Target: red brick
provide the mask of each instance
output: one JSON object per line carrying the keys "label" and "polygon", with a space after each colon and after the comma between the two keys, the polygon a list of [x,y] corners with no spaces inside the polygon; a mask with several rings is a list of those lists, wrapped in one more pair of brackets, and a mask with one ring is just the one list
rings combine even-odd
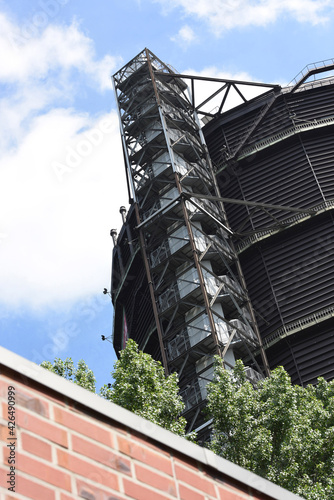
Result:
{"label": "red brick", "polygon": [[45,438],[62,446],[67,448],[68,444],[67,437],[67,432],[64,430],[51,423],[50,423],[43,419],[30,414],[21,409],[17,413],[17,420],[16,422],[18,426],[30,431],[38,436]]}
{"label": "red brick", "polygon": [[0,486],[6,487],[7,486],[6,483],[9,479],[6,475],[8,472],[9,474],[8,464],[5,460],[5,468],[0,468]]}
{"label": "red brick", "polygon": [[52,461],[52,451],[51,446],[47,443],[39,439],[23,432],[21,434],[21,441],[23,450],[45,459],[45,460]]}
{"label": "red brick", "polygon": [[190,485],[198,490],[202,491],[210,495],[215,496],[215,488],[213,482],[206,478],[198,471],[195,474],[192,470],[181,467],[177,464],[175,464],[175,473],[178,480]]}
{"label": "red brick", "polygon": [[72,496],[62,493],[61,492],[60,499],[61,500],[77,500],[77,497]]}
{"label": "red brick", "polygon": [[182,460],[175,457],[174,458],[174,463],[191,469],[196,473],[198,473],[199,469],[198,465],[192,460],[191,462]]}
{"label": "red brick", "polygon": [[143,463],[149,465],[158,470],[172,476],[173,474],[171,461],[167,458],[158,453],[153,452],[152,450],[148,449],[141,445],[128,439],[126,439],[120,436],[117,436],[119,450],[125,454],[133,458],[138,460]]}
{"label": "red brick", "polygon": [[115,494],[111,493],[110,490],[105,490],[92,485],[78,479],[76,482],[77,484],[77,488],[78,496],[85,499],[92,498],[95,500],[121,500],[121,498]]}
{"label": "red brick", "polygon": [[253,497],[244,492],[239,492],[230,490],[230,489],[219,486],[219,488],[220,500],[241,500],[252,499]]}
{"label": "red brick", "polygon": [[73,451],[77,452],[105,465],[109,466],[117,471],[122,472],[126,474],[131,475],[131,464],[129,460],[123,457],[117,455],[110,450],[97,445],[90,441],[84,439],[79,436],[72,435],[72,447]]}
{"label": "red brick", "polygon": [[17,405],[25,408],[38,414],[42,416],[49,417],[49,407],[48,403],[40,398],[21,390],[17,390],[15,396]]}
{"label": "red brick", "polygon": [[38,384],[33,384],[37,386],[36,390],[35,388],[29,386],[30,391],[36,391],[37,394],[42,394],[45,399],[50,403],[54,403],[63,407],[66,407],[65,399],[66,399],[64,395],[63,394],[52,391],[47,387],[42,386],[41,388]]}
{"label": "red brick", "polygon": [[165,451],[160,447],[155,445],[148,441],[148,437],[147,440],[146,440],[142,438],[135,433],[131,433],[131,439],[132,441],[136,441],[148,447],[162,455],[167,456],[165,457],[170,458],[170,453]]}
{"label": "red brick", "polygon": [[[2,383],[0,379],[0,395],[3,394],[6,400],[5,392],[10,384],[15,387],[15,393],[22,393],[32,399],[36,398],[40,400],[43,406],[46,405],[48,406],[48,403],[45,399],[56,402],[58,404],[64,405],[63,400],[63,396],[60,394],[58,399],[51,397],[49,393],[45,393],[45,388],[37,386],[39,388],[31,387],[30,384],[32,381],[25,377],[25,383],[21,383],[16,381],[9,378],[3,378]],[[36,386],[35,382],[32,384]],[[43,399],[40,399],[42,395]]]}
{"label": "red brick", "polygon": [[69,470],[72,472],[84,477],[90,479],[95,482],[111,488],[115,490],[119,491],[118,483],[118,479],[117,475],[108,470],[106,470],[91,463],[68,453],[60,449],[57,450],[58,463],[60,466]]}
{"label": "red brick", "polygon": [[55,486],[63,489],[71,492],[71,479],[70,475],[52,466],[47,465],[29,456],[24,455],[20,453],[17,456],[17,469],[28,474],[44,481]]}
{"label": "red brick", "polygon": [[140,500],[166,500],[166,495],[161,495],[155,491],[149,489],[145,487],[135,483],[125,478],[123,482],[125,494],[129,496],[131,499]]}
{"label": "red brick", "polygon": [[184,485],[180,484],[179,487],[180,499],[183,500],[205,500],[205,497],[200,493],[196,492],[196,491],[189,488]]}
{"label": "red brick", "polygon": [[24,496],[24,498],[30,498],[34,500],[55,500],[55,493],[54,489],[52,489],[46,486],[38,484],[31,480],[23,477],[22,476],[18,476],[16,484],[15,492]]}
{"label": "red brick", "polygon": [[1,375],[0,380],[0,397],[7,401],[8,389],[9,386],[14,386],[15,390],[16,388],[15,381],[14,381],[7,377],[3,375]]}
{"label": "red brick", "polygon": [[70,429],[74,430],[106,445],[113,447],[113,443],[112,436],[111,432],[107,428],[94,424],[94,419],[87,420],[87,418],[83,418],[77,415],[72,412],[61,409],[63,408],[54,407],[54,412],[55,420],[59,423]]}
{"label": "red brick", "polygon": [[164,476],[160,474],[155,473],[150,469],[145,468],[140,465],[136,464],[135,468],[136,478],[140,481],[148,485],[167,493],[172,496],[176,496],[176,490],[175,481],[169,477]]}
{"label": "red brick", "polygon": [[[219,488],[219,490],[225,491],[226,490],[236,495],[239,495],[241,499],[242,498],[247,498],[252,497],[251,490],[251,489],[247,484],[239,483],[238,483],[230,478],[231,479],[229,479],[225,481],[220,481],[218,478],[216,482]],[[261,478],[259,478],[259,481],[265,481]]]}
{"label": "red brick", "polygon": [[[3,444],[2,449],[2,459],[3,457],[2,463],[8,466],[9,465],[17,465],[15,464],[8,464],[8,459],[9,461],[11,451],[7,444],[10,444],[10,441],[5,441],[4,443],[0,443],[1,444]],[[14,441],[16,442],[15,450],[15,454],[17,457],[17,453],[18,441]]]}
{"label": "red brick", "polygon": [[8,426],[6,425],[0,425],[0,441],[1,441],[5,442],[9,436],[8,431]]}

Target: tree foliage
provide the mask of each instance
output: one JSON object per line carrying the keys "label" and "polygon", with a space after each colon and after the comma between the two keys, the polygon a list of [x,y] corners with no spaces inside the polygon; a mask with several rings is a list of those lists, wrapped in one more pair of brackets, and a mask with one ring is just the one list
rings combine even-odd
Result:
{"label": "tree foliage", "polygon": [[90,391],[95,393],[96,389],[96,380],[93,371],[89,369],[87,365],[83,360],[79,360],[76,368],[74,365],[72,358],[66,358],[64,361],[59,358],[55,358],[53,365],[50,361],[45,361],[41,363],[41,366],[56,374],[61,376]]}
{"label": "tree foliage", "polygon": [[214,379],[208,386],[208,401],[207,408],[208,416],[213,419],[213,437],[210,447],[216,453],[231,461],[256,473],[293,492],[311,500],[327,500],[334,499],[334,381],[327,383],[323,378],[319,379],[316,387],[310,385],[304,388],[297,385],[292,385],[290,378],[283,368],[279,367],[274,370],[271,377],[260,382],[256,389],[246,378],[242,362],[238,360],[233,373],[223,369],[221,360],[217,356]]}
{"label": "tree foliage", "polygon": [[119,360],[115,362],[113,375],[114,381],[111,389],[106,386],[102,387],[100,392],[102,396],[142,417],[147,419],[179,435],[185,436],[186,420],[180,414],[184,408],[184,404],[178,393],[178,378],[176,372],[166,377],[161,363],[156,361],[149,355],[139,350],[135,341],[129,339],[124,350],[120,354]]}
{"label": "tree foliage", "polygon": [[[120,358],[115,364],[112,374],[114,381],[111,389],[107,384],[101,388],[99,393],[102,397],[115,403],[181,436],[185,436],[186,420],[180,414],[184,408],[184,403],[178,393],[178,379],[175,373],[166,377],[161,363],[154,361],[150,355],[139,350],[135,341],[129,339],[125,348],[120,354]],[[72,359],[68,358],[64,361],[56,357],[54,363],[44,361],[41,366],[95,393],[95,378],[93,373],[87,366],[83,360],[79,360],[77,368],[74,367]],[[193,435],[189,437],[193,439]]]}

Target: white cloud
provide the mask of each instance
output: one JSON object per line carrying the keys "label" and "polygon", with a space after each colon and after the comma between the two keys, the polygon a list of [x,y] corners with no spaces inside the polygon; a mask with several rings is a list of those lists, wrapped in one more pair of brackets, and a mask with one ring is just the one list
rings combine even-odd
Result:
{"label": "white cloud", "polygon": [[334,5],[333,0],[257,0],[253,1],[249,0],[212,0],[209,2],[205,0],[154,0],[162,5],[166,11],[176,7],[182,8],[185,14],[207,21],[218,35],[224,30],[231,29],[236,27],[255,26],[265,26],[276,21],[281,17],[287,15],[295,19],[299,22],[308,22],[312,24],[318,24],[327,21],[333,10]]}
{"label": "white cloud", "polygon": [[180,28],[179,32],[175,36],[170,39],[174,41],[182,46],[188,46],[197,39],[195,33],[191,27],[187,25],[185,25]]}
{"label": "white cloud", "polygon": [[[117,117],[113,113],[94,120],[71,111],[58,109],[36,118],[31,125],[30,130],[16,151],[2,159],[0,190],[2,220],[0,232],[7,237],[0,242],[1,261],[7,264],[0,269],[0,301],[13,305],[24,304],[36,307],[76,300],[96,292],[109,285],[112,242],[108,231],[116,222],[119,228],[122,221],[118,212],[119,206],[127,202],[123,176]],[[79,159],[76,166],[67,162],[68,151],[76,152]],[[93,131],[101,130],[101,121],[109,123],[108,132],[96,137]],[[55,162],[67,166],[66,171],[60,173],[54,167]],[[95,144],[89,138],[95,139]]]}
{"label": "white cloud", "polygon": [[[91,40],[84,35],[76,24],[66,27],[48,25],[44,30],[29,38],[18,47],[16,39],[21,32],[19,26],[0,14],[0,85],[2,89],[0,125],[4,132],[0,138],[2,155],[0,167],[0,257],[2,264],[0,268],[0,302],[12,307],[26,306],[37,309],[46,306],[57,307],[62,303],[70,303],[99,292],[109,285],[112,243],[108,230],[115,225],[121,227],[121,217],[118,213],[119,205],[127,203],[127,198],[116,112],[100,113],[75,109],[75,97],[78,90],[86,92],[88,87],[101,91],[110,87],[110,75],[115,68],[116,58],[108,55],[98,59]],[[76,155],[76,163],[70,163],[69,153]]]}
{"label": "white cloud", "polygon": [[74,22],[70,27],[65,27],[48,24],[43,32],[29,37],[24,37],[19,26],[8,19],[5,15],[0,13],[0,59],[2,63],[0,67],[0,82],[18,83],[18,80],[27,82],[44,78],[52,72],[58,71],[57,78],[63,81],[68,76],[68,72],[75,69],[84,75],[90,77],[91,83],[99,86],[103,90],[110,87],[110,72],[120,60],[109,55],[100,60],[95,59],[93,42],[80,31],[79,26]]}

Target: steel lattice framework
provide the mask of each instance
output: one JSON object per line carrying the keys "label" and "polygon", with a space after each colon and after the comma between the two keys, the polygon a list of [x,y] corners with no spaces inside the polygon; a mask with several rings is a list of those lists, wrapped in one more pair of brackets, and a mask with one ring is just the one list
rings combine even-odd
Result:
{"label": "steel lattice framework", "polygon": [[[123,246],[114,249],[114,260],[112,297],[115,308],[115,330],[122,328],[122,332],[114,333],[114,344],[117,351],[121,347],[120,338],[130,336],[139,342],[140,346],[162,361],[166,373],[178,372],[181,392],[186,406],[185,414],[191,430],[204,423],[200,411],[205,403],[207,381],[213,377],[213,357],[216,353],[223,358],[226,368],[232,368],[236,358],[244,358],[249,366],[246,372],[252,379],[260,378],[268,372],[268,366],[236,252],[231,238],[232,232],[227,221],[223,204],[203,135],[200,127],[193,96],[182,78],[146,48],[112,77],[118,106],[129,195],[132,204],[119,239]],[[254,352],[261,352],[260,362],[255,359]]]}

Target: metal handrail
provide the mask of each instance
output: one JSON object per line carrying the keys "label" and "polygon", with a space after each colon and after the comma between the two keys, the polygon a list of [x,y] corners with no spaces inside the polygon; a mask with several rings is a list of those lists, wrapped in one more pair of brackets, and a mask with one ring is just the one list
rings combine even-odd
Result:
{"label": "metal handrail", "polygon": [[250,247],[251,245],[279,232],[280,231],[311,217],[318,214],[334,208],[334,200],[328,200],[319,205],[312,207],[315,213],[311,214],[304,212],[306,213],[297,214],[282,221],[280,223],[283,227],[278,228],[259,231],[245,239],[236,246],[236,250],[238,254],[242,253],[246,249]]}
{"label": "metal handrail", "polygon": [[329,116],[327,117],[313,120],[313,121],[300,124],[288,128],[283,131],[257,142],[251,146],[247,147],[242,150],[240,155],[238,156],[238,160],[246,157],[253,153],[261,150],[287,138],[306,130],[310,129],[314,129],[333,124],[334,122],[334,116]]}
{"label": "metal handrail", "polygon": [[326,66],[334,65],[334,59],[326,59],[326,60],[314,62],[307,65],[298,73],[294,79],[289,82],[288,86],[291,86],[296,84],[305,76],[312,70],[317,69],[319,69],[323,67],[325,70]]}
{"label": "metal handrail", "polygon": [[267,337],[263,339],[263,344],[267,347],[275,341],[288,336],[299,331],[312,326],[318,323],[329,319],[334,316],[334,305],[329,307],[311,314],[300,319],[283,326]]}

